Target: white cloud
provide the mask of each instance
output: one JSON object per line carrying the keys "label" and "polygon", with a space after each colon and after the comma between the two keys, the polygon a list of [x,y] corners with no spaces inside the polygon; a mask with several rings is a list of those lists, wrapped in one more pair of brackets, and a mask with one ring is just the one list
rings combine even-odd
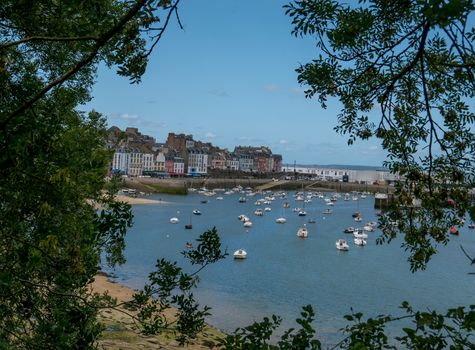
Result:
{"label": "white cloud", "polygon": [[136,121],[140,119],[140,117],[138,115],[134,114],[122,113],[124,114],[119,115],[119,118],[125,120]]}
{"label": "white cloud", "polygon": [[217,135],[211,132],[207,132],[205,135],[206,138],[211,139],[216,138]]}

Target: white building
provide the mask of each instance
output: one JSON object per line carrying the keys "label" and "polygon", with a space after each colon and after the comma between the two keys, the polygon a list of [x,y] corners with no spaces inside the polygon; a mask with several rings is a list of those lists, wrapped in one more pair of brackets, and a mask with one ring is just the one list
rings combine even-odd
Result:
{"label": "white building", "polygon": [[243,171],[248,172],[252,170],[256,170],[254,168],[254,158],[252,155],[248,154],[240,154],[239,157],[239,170]]}
{"label": "white building", "polygon": [[127,172],[129,164],[129,153],[124,151],[118,151],[114,153],[112,163],[112,172],[114,173],[127,174]]}
{"label": "white building", "polygon": [[155,158],[154,154],[150,153],[144,153],[142,159],[142,170],[145,171],[156,171],[156,165]]}
{"label": "white building", "polygon": [[200,149],[195,148],[191,148],[187,150],[188,152],[188,166],[187,173],[191,175],[192,174],[207,174],[208,154],[204,151]]}
{"label": "white building", "polygon": [[127,174],[129,176],[138,176],[142,175],[143,167],[143,156],[144,154],[137,151],[135,151],[129,153],[129,161],[128,165]]}
{"label": "white building", "polygon": [[174,159],[173,168],[173,172],[176,174],[181,175],[185,174],[185,166],[184,159],[180,157],[175,157]]}
{"label": "white building", "polygon": [[230,170],[235,171],[239,170],[239,160],[237,158],[233,157],[234,158],[227,159],[226,162],[226,167]]}
{"label": "white building", "polygon": [[156,157],[155,161],[156,165],[156,169],[155,170],[160,172],[164,172],[165,170],[165,157],[164,153],[161,152],[160,151]]}

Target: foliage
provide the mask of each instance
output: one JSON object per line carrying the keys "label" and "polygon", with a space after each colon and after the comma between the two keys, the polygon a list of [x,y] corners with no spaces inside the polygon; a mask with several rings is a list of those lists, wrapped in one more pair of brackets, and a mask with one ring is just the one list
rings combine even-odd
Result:
{"label": "foliage", "polygon": [[337,131],[348,136],[350,145],[359,139],[378,138],[387,154],[386,167],[402,177],[396,188],[396,201],[380,224],[384,233],[379,242],[391,241],[399,231],[405,234],[405,247],[411,254],[409,259],[412,270],[424,268],[440,243],[445,244],[449,239],[449,227],[460,224],[466,212],[473,213],[473,206],[468,199],[468,193],[474,184],[475,137],[473,131],[475,116],[473,109],[475,53],[473,45],[475,29],[469,17],[474,12],[473,0],[428,0],[420,1],[364,0],[347,2],[331,0],[303,0],[290,2],[285,8],[294,26],[293,34],[297,36],[308,35],[314,37],[321,54],[311,62],[300,66],[297,70],[299,82],[307,86],[306,97],[316,96],[324,108],[329,97],[338,98],[342,105]]}
{"label": "foliage", "polygon": [[[181,344],[186,343],[190,338],[194,338],[205,327],[205,317],[209,315],[210,307],[204,306],[201,310],[191,290],[197,286],[198,280],[197,273],[209,264],[224,259],[228,252],[222,250],[216,227],[204,232],[197,240],[198,246],[194,249],[181,253],[189,260],[191,264],[200,266],[198,270],[190,274],[184,272],[182,268],[178,266],[176,262],[172,263],[163,259],[157,260],[156,270],[149,275],[149,282],[141,292],[135,294],[132,300],[126,305],[133,310],[138,310],[136,318],[146,334],[156,334],[165,329],[170,329],[172,325],[176,325],[177,339]],[[173,306],[177,307],[177,311],[174,320],[168,319],[164,311]]]}
{"label": "foliage", "polygon": [[[138,82],[145,69],[150,50],[158,41],[172,13],[176,12],[177,2],[144,0],[130,1],[106,0],[85,1],[67,0],[5,0],[0,3],[0,155],[0,309],[0,347],[7,349],[92,349],[102,329],[96,318],[98,310],[111,304],[110,298],[92,294],[87,286],[98,271],[102,256],[112,266],[123,262],[124,236],[132,221],[130,206],[113,200],[113,195],[117,189],[115,180],[105,181],[111,154],[105,146],[105,120],[98,112],[82,113],[79,107],[90,99],[89,94],[99,62],[117,67],[118,73]],[[153,28],[163,10],[166,21],[159,28]],[[154,36],[149,42],[146,36]]]}
{"label": "foliage", "polygon": [[301,327],[296,333],[294,328],[285,331],[276,345],[270,344],[271,337],[273,333],[278,327],[283,319],[274,315],[270,319],[266,317],[260,322],[256,322],[251,325],[244,328],[238,328],[233,335],[228,335],[222,344],[222,348],[226,350],[239,349],[266,349],[271,350],[275,349],[290,350],[288,349],[299,350],[312,349],[314,350],[321,349],[321,345],[320,341],[314,338],[315,331],[312,326],[315,314],[311,305],[305,305],[301,314],[302,318],[298,318],[296,321]]}

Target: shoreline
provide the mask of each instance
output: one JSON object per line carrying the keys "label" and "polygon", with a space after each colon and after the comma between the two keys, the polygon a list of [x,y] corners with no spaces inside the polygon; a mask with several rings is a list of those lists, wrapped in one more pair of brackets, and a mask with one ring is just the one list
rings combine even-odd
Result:
{"label": "shoreline", "polygon": [[166,201],[150,199],[138,197],[131,197],[123,195],[115,195],[115,199],[118,201],[124,202],[131,205],[146,204],[169,204]]}
{"label": "shoreline", "polygon": [[[160,348],[173,349],[184,349],[178,344],[172,331],[164,332],[155,336],[147,336],[140,333],[137,326],[131,317],[120,311],[123,308],[117,308],[120,310],[105,309],[101,311],[98,317],[99,321],[105,325],[105,329],[102,334],[98,342],[100,348],[106,350],[132,350],[138,348],[148,350]],[[113,298],[116,298],[118,303],[121,303],[131,299],[133,295],[136,291],[129,287],[115,281],[105,273],[100,273],[95,276],[94,280],[89,286],[91,291],[102,294],[106,293]],[[207,325],[201,334],[186,347],[192,350],[211,349],[218,349],[218,342],[223,338],[224,334],[216,328]],[[176,309],[170,309],[165,312],[166,317],[172,318],[175,313]]]}

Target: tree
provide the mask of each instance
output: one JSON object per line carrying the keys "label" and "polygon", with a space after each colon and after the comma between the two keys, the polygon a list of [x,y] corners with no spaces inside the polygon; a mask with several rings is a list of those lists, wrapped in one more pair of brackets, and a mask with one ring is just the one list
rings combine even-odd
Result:
{"label": "tree", "polygon": [[[5,0],[0,6],[0,161],[0,349],[86,349],[95,347],[95,342],[102,329],[96,317],[99,308],[112,306],[114,302],[103,296],[91,294],[87,286],[97,273],[102,256],[110,266],[123,262],[124,236],[132,221],[130,206],[114,201],[115,181],[105,182],[111,154],[105,146],[105,119],[97,112],[83,113],[78,107],[88,101],[98,62],[117,67],[118,74],[129,77],[132,83],[139,82],[151,51],[159,41],[172,15],[177,15],[178,1],[154,0],[121,1],[111,0],[79,1],[31,0]],[[159,26],[160,17],[165,18]]]}
{"label": "tree", "polygon": [[466,212],[474,219],[474,208],[469,199],[469,191],[474,187],[475,171],[475,142],[473,126],[475,119],[473,104],[475,88],[474,72],[475,64],[473,17],[474,2],[470,0],[410,0],[404,1],[382,0],[366,0],[345,2],[330,0],[304,0],[292,2],[285,6],[286,12],[292,19],[294,36],[313,36],[321,54],[311,62],[300,66],[297,70],[299,83],[307,86],[306,97],[316,97],[324,108],[329,97],[338,98],[342,106],[336,131],[349,136],[348,144],[374,137],[380,139],[383,149],[387,151],[386,167],[404,178],[396,186],[395,201],[380,223],[384,233],[379,242],[391,241],[399,231],[405,234],[405,248],[411,252],[409,260],[412,270],[424,268],[440,243],[445,244],[449,239],[449,227],[460,225]]}

